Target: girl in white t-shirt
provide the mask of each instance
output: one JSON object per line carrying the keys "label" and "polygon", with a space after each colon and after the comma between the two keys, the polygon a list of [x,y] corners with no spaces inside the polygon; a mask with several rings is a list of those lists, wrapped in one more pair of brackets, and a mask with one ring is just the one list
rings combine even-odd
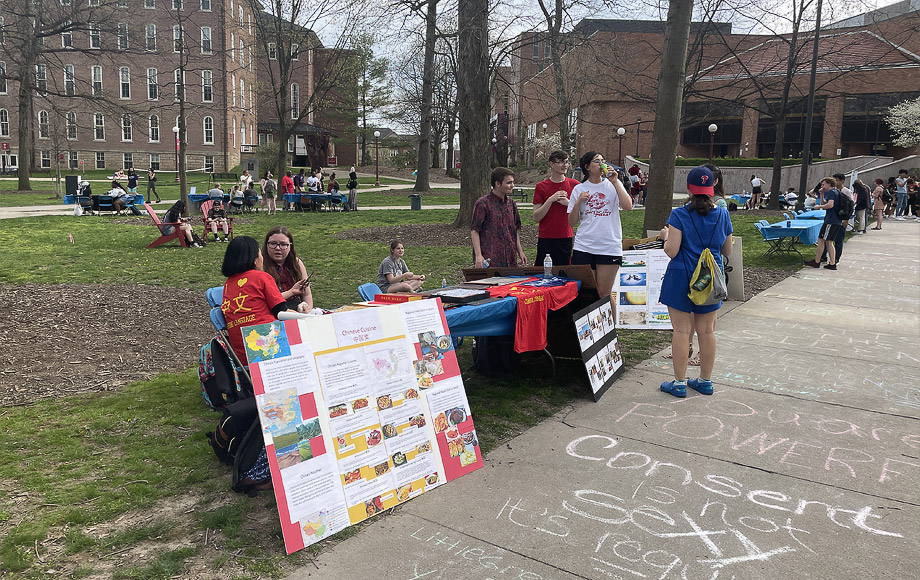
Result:
{"label": "girl in white t-shirt", "polygon": [[748,202],[748,209],[757,209],[760,205],[762,197],[762,190],[763,180],[752,173],[751,177],[752,193],[751,199]]}
{"label": "girl in white t-shirt", "polygon": [[610,296],[622,258],[622,231],[619,210],[632,210],[633,205],[631,197],[624,187],[615,170],[605,162],[602,153],[591,151],[581,157],[579,164],[586,181],[574,187],[569,199],[568,220],[572,227],[578,226],[574,237],[572,260],[572,265],[587,264],[594,270],[599,296]]}

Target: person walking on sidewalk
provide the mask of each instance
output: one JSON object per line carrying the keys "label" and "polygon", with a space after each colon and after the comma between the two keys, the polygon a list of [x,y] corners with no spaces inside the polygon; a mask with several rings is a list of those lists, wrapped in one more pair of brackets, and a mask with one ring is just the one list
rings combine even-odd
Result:
{"label": "person walking on sidewalk", "polygon": [[156,190],[156,173],[152,167],[148,169],[147,192],[147,199],[150,200],[151,196],[151,192],[156,198],[156,202],[160,204],[161,200]]}
{"label": "person walking on sidewalk", "polygon": [[[662,383],[659,389],[676,397],[685,397],[688,386],[702,394],[709,395],[713,394],[712,375],[716,352],[716,338],[714,333],[718,311],[722,304],[698,305],[691,301],[688,295],[691,279],[703,250],[708,248],[717,264],[722,263],[722,256],[729,256],[732,251],[732,224],[727,209],[717,207],[713,201],[715,176],[707,167],[696,167],[688,174],[687,183],[690,199],[688,204],[674,209],[661,232],[665,253],[671,258],[662,283],[660,301],[667,306],[673,329],[672,340],[673,380]],[[700,353],[700,374],[698,379],[687,381],[689,350],[694,329],[699,339]]]}
{"label": "person walking on sidewalk", "polygon": [[828,262],[825,268],[831,270],[837,270],[837,257],[834,242],[839,231],[842,227],[842,223],[834,208],[840,194],[836,187],[837,181],[832,177],[824,177],[820,183],[820,191],[823,202],[819,205],[815,205],[815,209],[826,209],[824,222],[819,233],[815,258],[804,265],[820,269],[820,260],[823,253],[827,250]]}
{"label": "person walking on sidewalk", "polygon": [[872,193],[873,205],[872,207],[876,217],[876,227],[871,228],[874,230],[881,230],[884,217],[885,208],[886,204],[883,198],[884,198],[886,191],[884,185],[885,183],[883,179],[877,178],[875,181],[875,188]]}
{"label": "person walking on sidewalk", "polygon": [[906,169],[900,169],[898,177],[895,179],[896,189],[896,195],[897,203],[895,217],[894,219],[898,221],[905,221],[905,217],[908,213],[908,191],[907,189],[908,173]]}

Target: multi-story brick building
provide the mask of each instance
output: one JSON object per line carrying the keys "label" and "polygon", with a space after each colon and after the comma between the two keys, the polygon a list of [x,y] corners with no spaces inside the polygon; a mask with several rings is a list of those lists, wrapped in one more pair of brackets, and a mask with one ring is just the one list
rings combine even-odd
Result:
{"label": "multi-story brick building", "polygon": [[[177,170],[178,149],[175,129],[179,124],[180,107],[179,90],[184,90],[185,149],[187,168],[225,171],[240,163],[242,155],[258,144],[260,135],[259,76],[266,63],[257,38],[258,27],[249,2],[238,0],[45,0],[30,5],[41,5],[43,26],[41,35],[19,25],[30,16],[29,1],[4,0],[0,18],[0,153],[18,154],[20,165],[31,157],[32,167],[49,168],[56,156],[75,169],[153,168],[168,171]],[[33,155],[19,150],[19,80],[25,72],[33,88]],[[29,62],[29,42],[44,34],[44,44],[31,52],[38,57]],[[313,61],[313,51],[323,49],[317,40],[304,60]],[[310,91],[310,81],[304,77],[302,90]],[[23,63],[30,63],[33,71],[22,71]],[[55,26],[64,32],[47,36]]]}
{"label": "multi-story brick building", "polygon": [[[884,118],[889,106],[920,95],[920,16],[916,0],[911,0],[826,27],[820,36],[815,110],[811,135],[811,150],[829,158],[862,155],[904,156],[918,151],[895,147]],[[691,28],[689,64],[678,155],[689,157],[707,157],[710,145],[709,124],[718,126],[713,141],[715,156],[772,157],[778,120],[768,112],[781,97],[788,51],[788,37],[731,34],[731,23],[694,23]],[[652,22],[585,19],[565,38],[566,48],[562,63],[572,104],[570,121],[575,137],[575,154],[598,148],[612,158],[618,153],[645,156],[650,154],[658,86],[657,82],[664,37],[664,22]],[[545,36],[533,32],[522,35],[512,62],[513,80],[510,116],[521,126],[518,142],[526,154],[536,153],[530,142],[546,126],[550,132],[558,130],[555,93]],[[813,35],[799,36],[798,63],[792,76],[791,96],[800,102],[789,109],[785,123],[784,157],[801,155],[804,142],[805,109],[802,95],[808,95]],[[622,126],[626,132],[621,139],[616,132]]]}

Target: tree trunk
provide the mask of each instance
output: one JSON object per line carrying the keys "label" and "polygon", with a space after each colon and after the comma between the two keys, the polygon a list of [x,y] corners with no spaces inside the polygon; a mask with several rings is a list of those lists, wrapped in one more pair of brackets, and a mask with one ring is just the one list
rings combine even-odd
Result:
{"label": "tree trunk", "polygon": [[445,162],[446,168],[445,174],[452,177],[457,177],[458,174],[454,164],[454,138],[457,132],[456,119],[458,112],[458,104],[455,103],[451,108],[448,121],[447,132],[447,150]]}
{"label": "tree trunk", "polygon": [[484,0],[458,0],[459,39],[457,80],[459,111],[459,130],[462,160],[460,196],[460,209],[452,226],[469,230],[473,206],[477,198],[489,191],[489,156],[490,152],[489,125],[490,98],[489,91],[489,55],[487,26],[488,16],[488,2]]}
{"label": "tree trunk", "polygon": [[31,174],[34,158],[34,136],[32,131],[33,113],[33,96],[35,92],[33,85],[33,71],[36,60],[35,33],[27,35],[31,46],[22,52],[23,61],[19,69],[18,116],[19,165],[18,172],[18,189],[24,191],[31,190]]}
{"label": "tree trunk", "polygon": [[435,45],[437,38],[437,0],[427,0],[425,43],[422,82],[421,120],[418,149],[416,181],[413,190],[417,192],[430,191],[429,177],[431,161],[431,144],[432,106],[434,82],[434,69]]}
{"label": "tree trunk", "polygon": [[693,4],[693,0],[672,0],[669,4],[661,66],[655,123],[652,144],[648,193],[643,231],[660,229],[666,222],[673,204],[674,161],[679,134],[679,124],[685,79],[686,59]]}

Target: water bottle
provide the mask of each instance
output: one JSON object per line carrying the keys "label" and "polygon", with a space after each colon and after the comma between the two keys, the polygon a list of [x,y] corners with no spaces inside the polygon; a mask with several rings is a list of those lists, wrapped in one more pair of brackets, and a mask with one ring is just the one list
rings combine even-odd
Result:
{"label": "water bottle", "polygon": [[446,277],[442,277],[442,283],[441,287],[444,288],[447,286]]}
{"label": "water bottle", "polygon": [[553,262],[550,254],[546,253],[543,263],[544,271],[544,278],[551,278],[553,274],[552,273]]}
{"label": "water bottle", "polygon": [[490,258],[484,258],[482,262],[482,267],[484,268],[488,268],[490,263]]}

